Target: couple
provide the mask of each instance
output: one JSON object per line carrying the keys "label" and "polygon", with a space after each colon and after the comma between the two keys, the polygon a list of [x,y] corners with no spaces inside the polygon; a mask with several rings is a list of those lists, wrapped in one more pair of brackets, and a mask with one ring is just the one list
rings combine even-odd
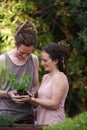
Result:
{"label": "couple", "polygon": [[[28,92],[28,95],[25,95],[19,96],[15,90],[12,90],[11,86],[9,85],[8,81],[5,80],[6,78],[4,74],[4,81],[1,88],[0,89],[0,116],[9,116],[13,117],[16,123],[23,123],[32,124],[34,123],[33,118],[33,104],[35,105],[36,103],[37,107],[36,109],[37,113],[37,124],[42,125],[50,125],[63,121],[65,118],[65,113],[64,108],[65,102],[69,89],[69,84],[68,79],[66,75],[66,63],[69,57],[69,46],[63,40],[58,43],[59,44],[53,43],[51,43],[44,47],[41,52],[41,65],[43,65],[44,69],[50,73],[44,75],[42,79],[42,81],[40,87],[38,87],[38,70],[39,66],[38,59],[36,55],[32,53],[35,48],[37,44],[37,31],[35,27],[32,23],[28,22],[24,22],[19,24],[16,30],[15,39],[15,44],[16,48],[10,51],[5,53],[0,56],[0,63],[3,59],[5,63],[5,72],[13,71],[15,76],[17,76],[17,77],[20,82],[20,78],[22,75],[29,74],[32,78],[33,79],[31,85],[31,92]],[[35,96],[37,92],[37,97],[35,97]]]}

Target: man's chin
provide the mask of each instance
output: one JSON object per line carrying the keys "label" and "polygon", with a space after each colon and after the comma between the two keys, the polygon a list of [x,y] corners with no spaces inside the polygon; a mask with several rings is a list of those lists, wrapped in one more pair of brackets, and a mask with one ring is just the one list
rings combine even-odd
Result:
{"label": "man's chin", "polygon": [[19,57],[19,60],[25,60],[27,58],[23,57]]}

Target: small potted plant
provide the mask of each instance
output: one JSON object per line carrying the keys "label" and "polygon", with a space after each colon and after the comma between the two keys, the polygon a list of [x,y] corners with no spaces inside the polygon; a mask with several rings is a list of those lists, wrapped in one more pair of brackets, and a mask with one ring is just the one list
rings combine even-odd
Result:
{"label": "small potted plant", "polygon": [[8,79],[10,86],[11,84],[12,89],[17,90],[17,91],[19,95],[23,95],[27,94],[27,89],[29,89],[32,79],[30,75],[22,75],[20,81],[20,83],[17,78],[13,73],[14,72],[9,72],[7,76],[7,81]]}

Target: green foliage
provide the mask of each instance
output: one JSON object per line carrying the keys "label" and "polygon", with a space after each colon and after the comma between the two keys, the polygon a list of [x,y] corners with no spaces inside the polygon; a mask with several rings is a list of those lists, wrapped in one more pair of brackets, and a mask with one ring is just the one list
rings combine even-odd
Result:
{"label": "green foliage", "polygon": [[[2,84],[4,82],[4,77],[3,78],[5,72],[4,69],[0,70],[0,89],[2,87]],[[1,69],[1,68],[0,68]]]}
{"label": "green foliage", "polygon": [[21,22],[25,20],[26,20],[26,19],[23,13],[22,14],[22,9],[23,11],[25,7],[24,2],[21,2],[21,0],[15,1],[17,0],[11,0],[13,1],[7,0],[0,0],[0,37],[1,41],[0,46],[0,51],[1,51],[0,53],[2,53],[11,49],[12,48],[14,48],[14,43],[13,45],[14,41],[14,37],[13,36],[15,32],[15,29],[18,22],[19,24],[20,20]]}
{"label": "green foliage", "polygon": [[2,84],[4,81],[5,68],[5,63],[3,59],[0,59],[0,89],[2,85]]}
{"label": "green foliage", "polygon": [[12,117],[6,116],[7,117],[0,116],[0,127],[9,127],[13,126],[14,120]]}
{"label": "green foliage", "polygon": [[22,75],[21,78],[20,83],[17,78],[13,73],[14,72],[9,72],[7,76],[7,81],[9,81],[9,85],[10,84],[12,89],[14,90],[15,89],[18,91],[27,91],[25,90],[29,89],[32,79],[30,75]]}
{"label": "green foliage", "polygon": [[43,130],[86,130],[87,124],[87,112],[83,112],[85,113],[82,113],[75,117],[71,119],[71,118],[64,119],[66,120],[64,122],[49,126],[44,127]]}

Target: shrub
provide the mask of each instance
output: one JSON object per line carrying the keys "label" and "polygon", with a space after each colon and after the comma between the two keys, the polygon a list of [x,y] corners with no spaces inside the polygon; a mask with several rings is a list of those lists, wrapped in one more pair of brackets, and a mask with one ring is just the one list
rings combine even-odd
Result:
{"label": "shrub", "polygon": [[0,127],[8,127],[13,126],[14,121],[13,118],[12,118],[8,116],[4,117],[5,116],[0,116]]}
{"label": "shrub", "polygon": [[71,119],[71,118],[64,119],[66,120],[60,123],[48,126],[44,127],[43,130],[86,130],[87,128],[87,112],[84,112],[80,114]]}

